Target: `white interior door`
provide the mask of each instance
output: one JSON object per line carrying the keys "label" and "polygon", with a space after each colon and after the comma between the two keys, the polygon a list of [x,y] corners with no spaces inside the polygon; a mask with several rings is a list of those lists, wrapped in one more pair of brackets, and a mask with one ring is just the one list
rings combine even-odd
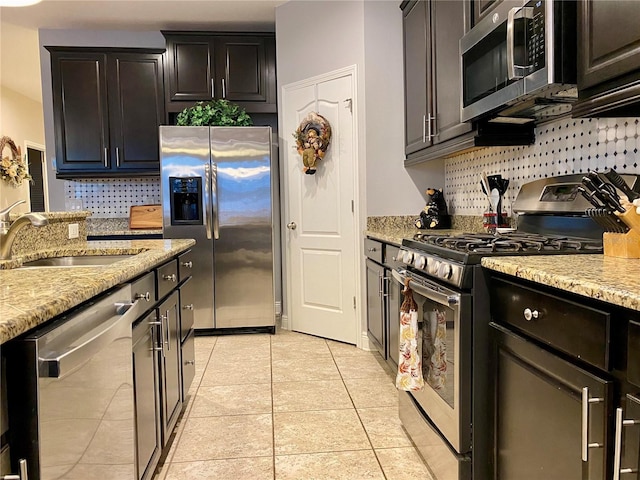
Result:
{"label": "white interior door", "polygon": [[355,303],[357,287],[356,236],[356,222],[354,210],[355,190],[355,161],[354,76],[351,72],[283,88],[283,132],[293,133],[307,114],[313,110],[327,119],[332,127],[332,140],[324,158],[319,161],[316,175],[305,175],[302,170],[303,164],[292,136],[285,136],[285,222],[289,227],[285,234],[289,324],[292,330],[356,344],[358,327]]}

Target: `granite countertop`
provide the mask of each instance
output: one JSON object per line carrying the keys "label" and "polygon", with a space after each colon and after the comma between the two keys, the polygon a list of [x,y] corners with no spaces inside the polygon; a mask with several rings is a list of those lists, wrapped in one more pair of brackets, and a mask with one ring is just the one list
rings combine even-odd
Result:
{"label": "granite countertop", "polygon": [[133,229],[129,228],[129,218],[87,218],[87,235],[93,237],[122,236],[129,236],[133,237],[143,235],[162,235],[162,228],[152,229]]}
{"label": "granite countertop", "polygon": [[[113,287],[153,268],[195,244],[193,239],[175,239],[173,240],[143,240],[89,241],[81,245],[40,250],[19,256],[10,261],[0,262],[0,283],[0,343],[3,343],[33,328]],[[35,268],[16,268],[23,262],[49,257],[73,255],[95,255],[97,254],[107,255],[128,254],[135,254],[135,256],[109,265],[99,266],[49,267]]]}
{"label": "granite countertop", "polygon": [[600,254],[582,254],[578,255],[555,255],[488,257],[482,258],[481,266],[517,277],[630,309],[640,311],[640,259],[629,259],[605,256]]}
{"label": "granite countertop", "polygon": [[421,230],[416,228],[395,228],[367,229],[363,234],[367,237],[398,246],[402,246],[402,240],[405,238],[411,239],[414,235],[418,233],[438,235],[459,235],[464,233],[462,230],[452,229]]}

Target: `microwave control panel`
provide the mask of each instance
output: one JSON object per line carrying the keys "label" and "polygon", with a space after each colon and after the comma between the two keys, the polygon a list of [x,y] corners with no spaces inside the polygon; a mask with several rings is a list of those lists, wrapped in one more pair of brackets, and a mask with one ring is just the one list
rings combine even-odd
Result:
{"label": "microwave control panel", "polygon": [[545,0],[535,0],[528,3],[524,8],[529,9],[531,17],[528,19],[527,38],[528,62],[529,60],[530,74],[545,67]]}

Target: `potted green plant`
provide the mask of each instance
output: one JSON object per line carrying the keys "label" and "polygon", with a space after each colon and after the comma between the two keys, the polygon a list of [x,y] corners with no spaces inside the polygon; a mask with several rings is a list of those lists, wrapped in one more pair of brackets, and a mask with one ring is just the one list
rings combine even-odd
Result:
{"label": "potted green plant", "polygon": [[194,105],[186,108],[176,116],[176,126],[250,126],[253,124],[251,119],[244,109],[235,104],[223,99],[218,99],[205,102],[198,102]]}

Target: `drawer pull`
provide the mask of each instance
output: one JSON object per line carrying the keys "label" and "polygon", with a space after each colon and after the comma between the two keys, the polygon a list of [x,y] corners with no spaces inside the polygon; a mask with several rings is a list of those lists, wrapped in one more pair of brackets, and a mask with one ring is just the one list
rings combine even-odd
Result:
{"label": "drawer pull", "polygon": [[187,304],[183,306],[183,309],[188,310],[194,310],[194,308],[193,304]]}
{"label": "drawer pull", "polygon": [[135,294],[135,299],[142,299],[146,301],[147,302],[149,302],[151,298],[150,293],[148,291],[144,293],[145,294],[141,293]]}
{"label": "drawer pull", "polygon": [[531,310],[530,308],[526,308],[524,311],[524,316],[525,320],[530,321],[533,319],[537,319],[542,317],[542,313],[536,310]]}
{"label": "drawer pull", "polygon": [[192,268],[192,261],[187,261],[189,262],[181,262],[181,265],[187,268]]}
{"label": "drawer pull", "polygon": [[185,365],[195,365],[195,361],[193,360],[187,360],[186,362],[185,360]]}
{"label": "drawer pull", "polygon": [[584,387],[582,390],[582,438],[581,447],[582,459],[585,463],[589,461],[589,448],[602,448],[603,444],[589,442],[589,428],[590,404],[604,402],[604,398],[590,397],[589,387]]}
{"label": "drawer pull", "polygon": [[368,248],[369,253],[370,252],[374,252],[378,250],[374,247],[372,247]]}
{"label": "drawer pull", "polygon": [[163,278],[165,280],[170,281],[175,283],[177,279],[176,275],[174,274],[170,274],[172,275],[163,275],[162,279]]}

